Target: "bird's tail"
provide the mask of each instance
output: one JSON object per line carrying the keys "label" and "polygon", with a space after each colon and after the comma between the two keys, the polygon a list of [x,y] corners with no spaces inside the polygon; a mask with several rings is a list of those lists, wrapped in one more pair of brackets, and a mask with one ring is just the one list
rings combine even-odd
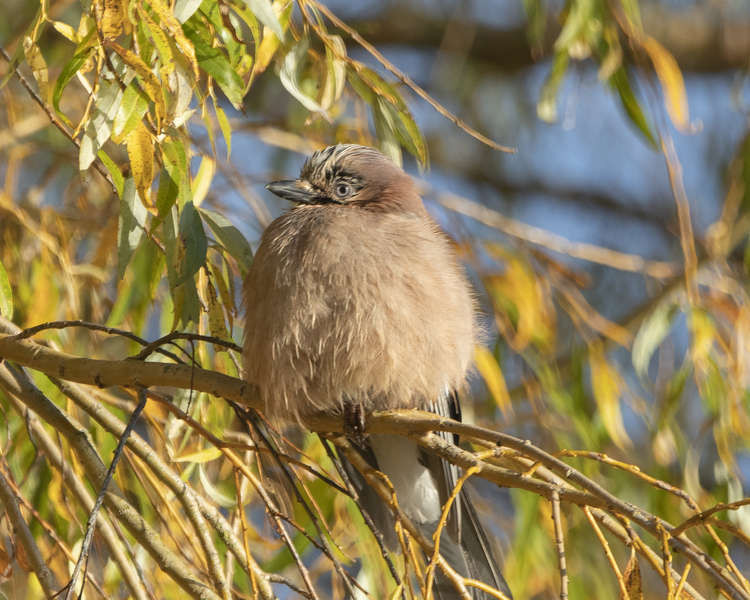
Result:
{"label": "bird's tail", "polygon": [[[461,520],[459,535],[460,539],[458,543],[450,540],[460,551],[460,557],[453,566],[460,574],[492,586],[504,594],[508,600],[512,600],[511,592],[503,576],[495,553],[479,521],[470,496],[470,490],[464,488],[461,492],[462,497],[460,502]],[[440,550],[451,565],[451,554],[456,554],[455,550],[443,553],[443,549],[450,550],[444,546],[445,540],[441,539]],[[474,598],[478,600],[490,600],[491,596],[474,588]],[[448,582],[451,587],[451,595],[445,595],[445,599],[458,597],[452,582]],[[437,596],[440,600],[444,600],[441,596]]]}

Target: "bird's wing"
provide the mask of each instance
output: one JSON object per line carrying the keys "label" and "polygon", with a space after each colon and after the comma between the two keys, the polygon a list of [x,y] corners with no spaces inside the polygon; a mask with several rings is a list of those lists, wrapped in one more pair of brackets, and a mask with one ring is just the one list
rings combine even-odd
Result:
{"label": "bird's wing", "polygon": [[[457,466],[436,456],[423,452],[422,459],[429,466],[434,476],[440,492],[441,506],[445,503],[453,491],[459,477],[459,470]],[[459,396],[455,390],[446,390],[445,394],[441,395],[438,400],[430,404],[430,411],[442,417],[450,418],[460,422],[462,418]],[[462,517],[461,504],[462,499],[460,493],[451,507],[449,526],[456,537],[460,540],[461,534]],[[439,431],[435,433],[448,442],[458,444],[458,436],[444,431]]]}
{"label": "bird's wing", "polygon": [[[461,560],[446,558],[465,575],[488,584],[503,592],[509,599],[513,597],[501,572],[499,562],[479,520],[471,496],[471,490],[464,486],[455,500],[449,516],[449,533],[453,539],[443,537],[441,544],[441,551],[446,550],[456,541],[460,550]],[[459,468],[451,463],[433,456],[424,458],[431,463],[431,470],[441,493],[441,501],[443,505],[455,488],[459,475]],[[431,411],[441,416],[449,417],[460,422],[462,419],[459,394],[453,390],[431,405]],[[436,432],[447,441],[458,444],[459,440],[457,435],[446,432]],[[442,596],[452,598],[456,591],[449,587]],[[476,592],[474,598],[490,598],[485,594]],[[464,563],[467,570],[462,572],[460,567]]]}

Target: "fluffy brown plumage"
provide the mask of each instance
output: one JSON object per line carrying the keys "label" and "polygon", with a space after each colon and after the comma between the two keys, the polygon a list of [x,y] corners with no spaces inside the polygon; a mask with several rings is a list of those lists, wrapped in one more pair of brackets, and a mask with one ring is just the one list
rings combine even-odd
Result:
{"label": "fluffy brown plumage", "polygon": [[273,222],[265,231],[244,285],[244,304],[247,310],[244,349],[246,378],[257,385],[268,413],[277,417],[301,416],[312,411],[339,411],[345,399],[364,404],[365,409],[427,407],[439,394],[463,387],[475,342],[474,306],[468,284],[446,238],[425,211],[412,179],[382,154],[370,148],[348,145],[332,147],[313,155],[302,169],[301,182],[322,196],[337,200],[335,186],[344,181],[351,187],[352,194],[339,202],[300,204]]}
{"label": "fluffy brown plumage", "polygon": [[[447,238],[427,214],[411,178],[376,149],[340,144],[311,155],[297,180],[271,183],[267,189],[298,204],[266,228],[244,285],[245,317],[244,376],[258,387],[268,416],[278,421],[304,421],[305,415],[317,411],[339,413],[347,403],[361,406],[365,412],[390,408],[422,408],[460,419],[457,391],[464,387],[477,334],[471,290]],[[425,455],[413,440],[393,435],[371,435],[355,442],[362,457],[389,477],[403,511],[430,538],[457,477],[457,468],[432,455]],[[510,593],[465,489],[454,502],[440,548],[447,561],[459,573]],[[364,508],[392,548],[397,547],[393,516],[349,463],[343,461]],[[434,591],[436,600],[455,600],[460,597],[452,583],[438,572]],[[476,599],[490,597],[482,592],[473,592]]]}

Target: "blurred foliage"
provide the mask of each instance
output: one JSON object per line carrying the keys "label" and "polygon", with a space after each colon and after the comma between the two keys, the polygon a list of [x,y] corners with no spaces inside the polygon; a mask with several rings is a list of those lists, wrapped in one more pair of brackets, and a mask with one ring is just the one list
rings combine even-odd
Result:
{"label": "blurred foliage", "polygon": [[[428,163],[427,144],[408,107],[423,91],[380,55],[353,59],[356,37],[329,19],[328,9],[314,0],[46,0],[18,5],[2,45],[8,52],[1,82],[0,315],[23,328],[55,320],[86,320],[153,338],[178,329],[238,341],[242,335],[238,302],[241,280],[252,259],[252,245],[216,188],[226,184],[245,199],[258,228],[268,223],[268,210],[233,166],[242,136],[254,135],[267,144],[305,152],[338,141],[376,145],[400,163],[404,149],[424,168]],[[544,250],[544,240],[472,240],[464,254],[484,289],[496,335],[493,348],[476,350],[476,364],[489,392],[476,411],[554,450],[564,448],[606,453],[688,493],[701,508],[745,497],[737,458],[750,450],[750,243],[750,137],[746,136],[727,169],[724,209],[689,267],[696,246],[690,229],[680,228],[682,259],[675,258],[675,277],[651,278],[652,301],[616,322],[597,312],[583,296],[588,277]],[[644,31],[637,0],[568,0],[558,14],[543,0],[524,0],[530,44],[540,45],[552,21],[558,26],[548,73],[536,107],[540,119],[556,120],[559,89],[572,63],[589,58],[635,128],[679,174],[663,114],[643,101],[638,81],[658,92],[672,125],[682,132],[691,128],[683,75],[671,52]],[[208,435],[233,436],[256,477],[264,478],[263,462],[256,459],[257,429],[242,433],[232,408],[204,394],[183,394],[172,400],[206,430],[193,428],[163,404],[149,401],[140,433],[164,462],[226,515],[262,568],[293,578],[296,557],[272,532],[258,493]],[[37,544],[59,581],[65,581],[81,543],[89,506],[65,484],[65,469],[93,487],[64,434],[55,440],[65,467],[42,458],[52,451],[30,441],[28,424],[10,397],[0,393],[0,472],[15,484]],[[345,564],[381,565],[380,554],[353,503],[295,462],[317,516],[294,507],[293,544],[326,596],[342,597],[343,591],[311,537],[337,540],[333,552]],[[504,569],[517,599],[554,597],[559,583],[548,502],[531,493],[513,490],[511,516],[490,509],[512,540]],[[142,515],[207,582],[211,580],[209,560],[176,496],[143,460],[128,450],[117,472],[116,483]],[[619,587],[588,518],[575,508],[565,507],[565,530],[571,598],[614,598]],[[679,499],[640,477],[636,468],[618,468],[585,455],[567,459],[614,494],[678,524],[695,513]],[[0,518],[0,596],[42,598],[42,591],[6,519]],[[131,339],[64,327],[39,337],[73,355],[121,359],[142,349]],[[35,383],[65,414],[85,428],[106,463],[117,441],[92,408],[74,402],[44,375],[35,374]],[[85,597],[135,597],[111,548],[97,540]],[[129,533],[114,534],[140,568],[152,597],[175,598],[185,592],[140,549]],[[715,538],[702,530],[695,533],[717,558],[750,539],[748,507],[732,512]],[[180,357],[236,377],[240,372],[234,350],[187,344]],[[636,576],[628,548],[618,545],[612,551],[633,590],[642,583],[646,599],[667,597],[653,569]],[[252,597],[257,583],[218,540],[216,546],[236,597]],[[134,405],[131,392],[92,390],[91,395],[108,413],[125,422]],[[296,439],[302,462],[332,475],[333,467],[316,436]],[[681,416],[697,411],[702,429],[710,432],[716,456],[705,464]],[[371,589],[393,590],[385,567],[372,569]],[[476,138],[468,126],[430,98],[433,107]],[[688,581],[705,594],[711,585],[695,570]],[[297,452],[290,442],[278,439],[282,451]],[[282,596],[290,593],[282,581],[273,588]],[[679,182],[672,184],[679,205]]]}

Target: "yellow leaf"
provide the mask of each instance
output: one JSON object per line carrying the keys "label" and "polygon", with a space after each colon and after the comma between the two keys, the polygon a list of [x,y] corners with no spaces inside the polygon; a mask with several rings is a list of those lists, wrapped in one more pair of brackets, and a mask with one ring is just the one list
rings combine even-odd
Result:
{"label": "yellow leaf", "polygon": [[158,20],[160,24],[169,34],[175,42],[182,53],[188,60],[192,69],[193,75],[196,81],[199,79],[199,75],[198,64],[193,44],[185,35],[181,25],[167,4],[161,0],[151,0],[149,4],[159,18]]}
{"label": "yellow leaf", "polygon": [[545,289],[528,263],[496,244],[488,244],[487,249],[505,262],[505,269],[502,274],[487,278],[485,283],[494,301],[496,309],[507,316],[515,324],[515,336],[508,341],[516,351],[521,351],[532,341],[544,348],[551,347],[555,332],[554,326],[555,316],[554,310],[546,296]]}
{"label": "yellow leaf", "polygon": [[650,57],[664,93],[666,109],[674,125],[681,130],[688,130],[689,122],[688,103],[683,76],[675,59],[671,53],[655,39],[647,36],[642,40],[642,45]]}
{"label": "yellow leaf", "polygon": [[175,65],[171,47],[167,36],[158,23],[156,23],[147,10],[140,6],[137,9],[139,17],[144,21],[153,41],[159,56],[161,65],[159,71],[163,79],[167,79],[168,75],[174,71]]}
{"label": "yellow leaf", "polygon": [[[221,305],[218,300],[217,292],[210,278],[205,276],[205,288],[204,295],[207,299],[208,309],[209,333],[213,336],[224,340],[229,339],[229,334],[226,325],[223,311]],[[217,346],[217,352],[228,350],[222,346]]]}
{"label": "yellow leaf", "polygon": [[623,578],[628,597],[624,599],[622,592],[620,592],[619,600],[643,600],[642,582],[639,564],[637,556],[632,546],[630,558],[623,573]]}
{"label": "yellow leaf", "polygon": [[203,156],[199,169],[192,183],[192,197],[194,206],[200,206],[207,193],[216,170],[216,163],[210,156]]}
{"label": "yellow leaf", "polygon": [[175,462],[205,463],[220,457],[222,453],[220,449],[214,446],[211,446],[202,450],[182,455],[171,459]]}
{"label": "yellow leaf", "polygon": [[589,352],[589,364],[591,372],[591,380],[592,388],[599,413],[605,428],[613,441],[619,448],[629,447],[631,442],[625,430],[620,409],[620,401],[622,382],[620,375],[607,361],[602,348],[598,345],[591,348]]}
{"label": "yellow leaf", "polygon": [[716,329],[713,321],[709,315],[703,310],[696,308],[690,312],[688,323],[692,337],[691,350],[691,355],[694,365],[699,369],[703,368],[713,348],[714,342],[716,335]]}
{"label": "yellow leaf", "polygon": [[57,21],[53,20],[51,22],[55,30],[56,30],[67,39],[72,42],[77,44],[80,41],[74,29],[68,24],[61,21]]}
{"label": "yellow leaf", "polygon": [[26,36],[23,41],[23,45],[25,53],[26,60],[32,71],[32,73],[39,86],[40,95],[47,100],[49,99],[49,82],[47,65],[39,47],[30,36]]}
{"label": "yellow leaf", "polygon": [[474,352],[474,358],[477,369],[483,378],[495,402],[505,418],[513,412],[511,400],[503,373],[497,361],[491,352],[485,348],[477,345]]}
{"label": "yellow leaf", "polygon": [[152,138],[145,126],[141,121],[127,137],[126,142],[127,151],[136,187],[142,203],[147,207],[151,206],[150,197],[150,189],[154,174],[154,146]]}
{"label": "yellow leaf", "polygon": [[140,57],[132,51],[114,42],[109,42],[105,45],[114,51],[131,67],[135,70],[150,100],[154,102],[157,122],[157,131],[161,131],[161,126],[164,120],[166,112],[166,106],[163,87],[160,81]]}
{"label": "yellow leaf", "polygon": [[98,6],[101,10],[101,15],[99,18],[99,27],[104,40],[113,40],[120,36],[123,32],[123,28],[125,21],[125,11],[122,0],[103,0],[102,5]]}

